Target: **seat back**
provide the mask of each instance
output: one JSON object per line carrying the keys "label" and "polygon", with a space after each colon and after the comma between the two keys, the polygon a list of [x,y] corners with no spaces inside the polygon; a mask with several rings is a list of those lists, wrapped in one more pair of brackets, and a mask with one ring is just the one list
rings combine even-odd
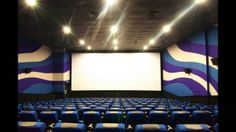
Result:
{"label": "seat back", "polygon": [[129,124],[134,128],[136,124],[144,124],[145,122],[145,115],[143,111],[129,111],[127,114],[127,123]]}
{"label": "seat back", "polygon": [[18,124],[18,128],[17,126],[18,132],[46,132],[46,124],[42,122],[25,122],[19,121]]}
{"label": "seat back", "polygon": [[75,123],[79,123],[79,116],[77,111],[63,111],[61,114],[61,120],[62,122]]}
{"label": "seat back", "polygon": [[96,124],[95,128],[95,132],[125,132],[126,130],[125,128],[125,124],[121,123],[99,123],[97,124]]}
{"label": "seat back", "polygon": [[191,113],[188,111],[172,111],[171,114],[170,124],[173,126],[175,126],[177,124],[182,124],[191,123],[190,117],[191,119]]}
{"label": "seat back", "polygon": [[45,124],[49,125],[53,123],[57,123],[59,119],[58,120],[58,115],[56,111],[42,111],[39,116],[39,117],[41,121],[47,123]]}
{"label": "seat back", "polygon": [[168,131],[167,127],[163,124],[139,124],[135,126],[135,132],[167,132]]}
{"label": "seat back", "polygon": [[196,110],[192,112],[193,120],[194,123],[203,124],[213,125],[213,119],[212,112],[211,112],[207,110]]}
{"label": "seat back", "polygon": [[122,111],[107,111],[105,115],[105,117],[104,122],[111,123],[124,123],[123,114],[122,116]]}
{"label": "seat back", "polygon": [[86,125],[93,124],[93,125],[97,123],[100,123],[100,112],[98,111],[85,111],[83,114],[83,120]]}
{"label": "seat back", "polygon": [[22,121],[38,121],[38,119],[37,112],[35,111],[22,111],[18,113],[19,117],[19,119],[17,120]]}
{"label": "seat back", "polygon": [[169,122],[168,112],[166,111],[150,111],[149,115],[148,122],[154,124],[168,124]]}
{"label": "seat back", "polygon": [[210,126],[209,126],[205,124],[178,124],[177,126],[176,124],[175,131],[178,132],[210,132]]}
{"label": "seat back", "polygon": [[84,124],[74,123],[57,123],[53,129],[53,132],[86,132],[86,128]]}

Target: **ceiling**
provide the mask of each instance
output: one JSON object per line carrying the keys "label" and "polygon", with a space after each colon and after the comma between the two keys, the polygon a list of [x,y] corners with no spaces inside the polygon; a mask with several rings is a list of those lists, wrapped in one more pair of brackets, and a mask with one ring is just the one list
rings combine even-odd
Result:
{"label": "ceiling", "polygon": [[[118,43],[119,50],[142,50],[144,45],[148,44],[149,40],[157,35],[161,30],[164,25],[176,18],[182,11],[193,3],[193,0],[117,0],[117,3],[112,7],[108,9],[107,14],[103,17],[98,17],[101,12],[104,8],[104,0],[40,0],[39,6],[33,10],[25,7],[22,1],[19,4],[18,21],[19,37],[25,37],[30,38],[55,49],[69,49],[81,51],[86,50],[86,46],[90,45],[94,51],[108,51],[113,50],[112,40],[117,37]],[[161,35],[157,40],[154,45],[149,46],[149,50],[153,50],[158,51],[170,45],[181,41],[190,35],[207,26],[215,24],[218,22],[218,4],[217,0],[207,0],[207,3],[202,4],[195,7],[190,11],[173,26],[171,32]],[[70,24],[73,34],[69,35],[64,35],[62,31],[62,25]],[[118,21],[119,23],[118,33],[111,35],[110,29],[112,25],[117,23]],[[83,39],[86,41],[84,46],[79,45],[78,40]]]}

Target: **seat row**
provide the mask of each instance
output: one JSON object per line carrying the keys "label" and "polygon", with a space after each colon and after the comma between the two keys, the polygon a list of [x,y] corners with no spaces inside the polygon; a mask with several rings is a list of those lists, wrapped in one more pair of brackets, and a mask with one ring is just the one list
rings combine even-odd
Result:
{"label": "seat row", "polygon": [[211,125],[215,124],[217,122],[216,117],[214,117],[210,111],[203,110],[199,110],[197,111],[193,111],[192,113],[188,111],[173,111],[169,114],[168,112],[164,111],[151,111],[148,113],[146,113],[142,111],[128,111],[127,114],[121,111],[107,111],[104,113],[102,113],[98,111],[84,111],[81,118],[77,111],[62,111],[60,114],[56,111],[44,111],[40,112],[39,117],[39,119],[36,111],[23,111],[19,112],[18,116],[18,120],[21,121],[40,121],[38,120],[45,122],[48,126],[52,123],[63,122],[77,123],[82,122],[86,124],[87,127],[90,124],[94,124],[102,122],[117,123],[125,123],[126,125],[130,125],[133,127],[137,124],[151,123],[160,124],[170,124],[171,126],[175,126],[176,124],[185,123],[199,123]]}
{"label": "seat row", "polygon": [[[138,132],[166,132],[170,131],[181,132],[218,132],[218,124],[217,124],[213,127],[211,127],[205,124],[180,124],[176,125],[174,129],[163,124],[137,124],[134,129],[125,127],[125,124],[121,123],[97,123],[94,129],[88,130],[86,130],[86,128],[84,124],[74,123],[57,123],[51,128],[53,132],[86,132],[88,131],[93,132],[91,131],[98,132],[133,132],[131,131]],[[47,128],[45,124],[42,122],[18,122],[18,132],[46,132]]]}

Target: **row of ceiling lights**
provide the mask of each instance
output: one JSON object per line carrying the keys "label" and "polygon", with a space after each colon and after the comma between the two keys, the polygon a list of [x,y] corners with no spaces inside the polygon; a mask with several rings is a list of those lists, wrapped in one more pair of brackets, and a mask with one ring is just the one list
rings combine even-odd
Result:
{"label": "row of ceiling lights", "polygon": [[[164,26],[163,27],[161,31],[162,32],[159,32],[155,38],[149,40],[148,44],[143,46],[143,50],[147,50],[149,45],[151,45],[155,44],[157,39],[164,33],[167,33],[171,31],[171,29],[176,21],[183,17],[186,13],[190,11],[195,5],[200,4],[206,2],[206,0],[195,0],[193,4],[188,8],[184,10],[181,14],[174,19],[171,23]],[[26,5],[32,8],[38,7],[37,6],[38,4],[38,0],[25,0]],[[66,25],[62,27],[62,30],[65,35],[67,35],[72,33],[71,27],[67,25]],[[116,3],[117,0],[104,0],[106,1],[106,5],[104,10],[108,11],[107,10],[108,7],[111,6]],[[111,26],[111,34],[116,34],[118,32],[118,28],[117,24]],[[112,42],[114,46],[114,50],[117,50],[118,48],[117,43],[118,45],[118,39],[114,38]],[[85,45],[85,40],[81,39],[79,39],[79,43],[81,46]],[[87,50],[91,50],[92,48],[89,44],[87,47]]]}

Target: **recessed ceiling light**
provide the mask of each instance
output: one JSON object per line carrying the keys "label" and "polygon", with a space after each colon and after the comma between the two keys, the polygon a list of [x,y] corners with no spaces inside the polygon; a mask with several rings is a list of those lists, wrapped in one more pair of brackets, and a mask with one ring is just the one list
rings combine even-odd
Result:
{"label": "recessed ceiling light", "polygon": [[91,46],[87,46],[87,50],[91,50],[92,49]]}
{"label": "recessed ceiling light", "polygon": [[118,29],[117,25],[112,25],[111,30],[112,33],[116,33],[118,30]]}
{"label": "recessed ceiling light", "polygon": [[165,34],[166,33],[170,31],[171,30],[171,26],[169,25],[165,25],[162,30]]}
{"label": "recessed ceiling light", "polygon": [[153,40],[152,38],[150,41],[149,39],[149,44],[154,44],[155,42],[154,38]]}
{"label": "recessed ceiling light", "polygon": [[118,42],[118,40],[116,39],[115,40],[114,38],[113,43],[115,46]]}
{"label": "recessed ceiling light", "polygon": [[26,5],[31,7],[35,7],[37,4],[37,0],[25,0]]}
{"label": "recessed ceiling light", "polygon": [[64,34],[68,34],[71,33],[71,28],[68,26],[63,26],[63,30]]}
{"label": "recessed ceiling light", "polygon": [[111,6],[115,4],[117,0],[105,0],[106,4],[109,6]]}
{"label": "recessed ceiling light", "polygon": [[115,45],[114,50],[117,50],[118,48],[118,46],[116,46]]}
{"label": "recessed ceiling light", "polygon": [[145,45],[143,48],[143,50],[147,50],[148,48],[149,47]]}
{"label": "recessed ceiling light", "polygon": [[205,0],[195,0],[195,3],[198,4],[205,3],[207,1]]}
{"label": "recessed ceiling light", "polygon": [[79,40],[80,45],[84,45],[85,43],[86,42],[82,39]]}

